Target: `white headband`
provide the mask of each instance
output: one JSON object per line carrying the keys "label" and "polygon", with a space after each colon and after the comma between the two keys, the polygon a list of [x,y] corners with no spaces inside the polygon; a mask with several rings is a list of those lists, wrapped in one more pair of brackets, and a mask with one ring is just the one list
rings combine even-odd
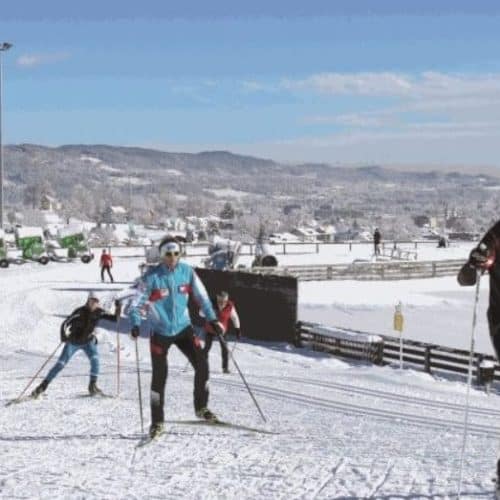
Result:
{"label": "white headband", "polygon": [[160,257],[164,257],[167,252],[176,252],[180,253],[180,246],[175,242],[168,242],[159,247],[159,249]]}

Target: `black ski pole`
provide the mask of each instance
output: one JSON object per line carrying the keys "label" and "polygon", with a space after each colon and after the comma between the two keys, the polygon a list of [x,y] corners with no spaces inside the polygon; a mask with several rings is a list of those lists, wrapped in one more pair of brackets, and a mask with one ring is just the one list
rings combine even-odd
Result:
{"label": "black ski pole", "polygon": [[141,431],[144,435],[144,421],[143,417],[142,394],[141,385],[140,370],[139,359],[138,342],[136,338],[135,341],[136,362],[137,374],[138,387],[139,405],[140,413],[141,427]]}
{"label": "black ski pole", "polygon": [[42,365],[35,375],[33,376],[27,385],[18,397],[11,401],[10,403],[15,403],[19,401],[23,396],[26,392],[33,382],[38,376],[44,368],[50,361],[53,357],[63,342],[60,342],[55,349],[46,360]]}
{"label": "black ski pole", "polygon": [[225,347],[230,355],[231,359],[244,383],[246,388],[252,399],[260,414],[260,415],[264,422],[267,422],[266,418],[261,409],[247,382],[236,361],[233,355],[232,351],[229,350],[226,342],[222,335],[218,333],[219,340]]}

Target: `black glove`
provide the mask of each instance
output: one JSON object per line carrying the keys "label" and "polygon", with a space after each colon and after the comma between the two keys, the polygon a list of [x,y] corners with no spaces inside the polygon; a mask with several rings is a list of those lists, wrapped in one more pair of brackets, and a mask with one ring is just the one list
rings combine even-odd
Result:
{"label": "black glove", "polygon": [[131,335],[135,340],[140,334],[140,330],[138,326],[133,326],[131,330]]}
{"label": "black glove", "polygon": [[469,264],[473,267],[480,270],[484,270],[489,269],[494,262],[494,256],[492,252],[491,253],[486,244],[482,243],[472,251],[469,258]]}
{"label": "black glove", "polygon": [[115,300],[115,315],[118,319],[121,315],[122,307],[120,302],[119,300]]}
{"label": "black glove", "polygon": [[235,328],[235,333],[238,340],[241,339],[241,332],[240,328]]}
{"label": "black glove", "polygon": [[222,326],[218,320],[213,320],[215,321],[211,321],[210,324],[212,328],[216,335],[224,335],[224,331]]}

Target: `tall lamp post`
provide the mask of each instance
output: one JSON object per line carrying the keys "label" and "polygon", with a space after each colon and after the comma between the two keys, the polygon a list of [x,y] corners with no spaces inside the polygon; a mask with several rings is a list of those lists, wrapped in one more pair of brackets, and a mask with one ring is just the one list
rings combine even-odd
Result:
{"label": "tall lamp post", "polygon": [[3,76],[2,57],[3,53],[11,48],[13,44],[6,42],[0,43],[0,229],[3,229],[4,207],[3,176],[4,178],[3,163],[3,153],[2,130],[2,105],[3,97],[2,92],[3,88]]}

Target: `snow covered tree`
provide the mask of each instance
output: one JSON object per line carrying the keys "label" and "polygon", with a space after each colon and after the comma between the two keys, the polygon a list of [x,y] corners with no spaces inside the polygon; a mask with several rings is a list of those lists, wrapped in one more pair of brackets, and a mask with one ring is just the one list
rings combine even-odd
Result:
{"label": "snow covered tree", "polygon": [[234,219],[235,215],[235,211],[231,203],[230,202],[226,202],[223,208],[220,213],[220,218],[223,219]]}

